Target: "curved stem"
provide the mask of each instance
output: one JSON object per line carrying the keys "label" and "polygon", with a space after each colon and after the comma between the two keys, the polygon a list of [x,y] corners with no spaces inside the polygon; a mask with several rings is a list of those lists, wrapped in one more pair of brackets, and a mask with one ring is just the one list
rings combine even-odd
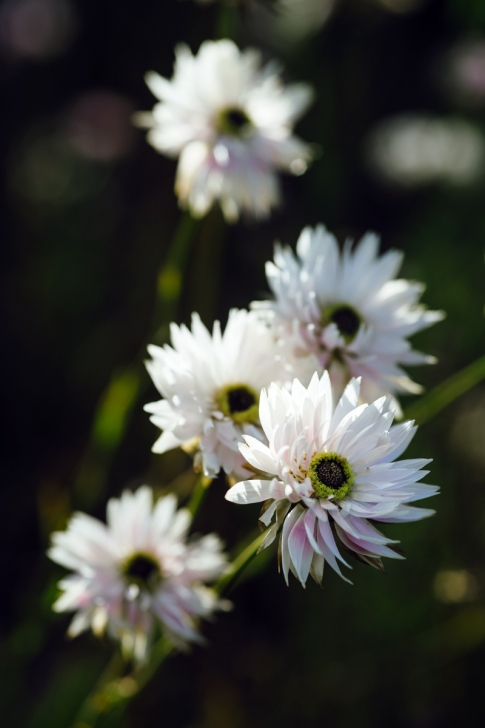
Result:
{"label": "curved stem", "polygon": [[214,588],[219,595],[226,594],[235,583],[242,573],[253,560],[258,553],[260,547],[263,540],[266,535],[265,531],[256,537],[236,558],[232,563],[229,569],[216,583]]}
{"label": "curved stem", "polygon": [[[73,723],[71,728],[94,728],[102,717],[106,719],[108,715],[114,720],[118,720],[131,701],[149,682],[157,670],[176,649],[164,636],[152,648],[148,662],[123,675],[126,665],[119,651],[115,653],[102,673],[93,689],[82,704]],[[257,536],[236,558],[229,569],[214,586],[215,591],[220,595],[227,593],[257,554],[266,533],[262,533]],[[212,480],[201,475],[194,490],[194,494],[189,504],[189,510],[195,515]]]}
{"label": "curved stem", "polygon": [[[101,715],[105,716],[109,713],[114,718],[118,719],[127,707],[130,701],[149,681],[166,658],[175,651],[175,648],[163,635],[151,649],[148,661],[135,669],[127,675],[121,676],[126,665],[122,658],[121,653],[117,651],[113,656],[92,690],[82,705],[73,724],[73,728],[94,728]],[[200,474],[187,507],[194,519],[198,512],[212,479]]]}
{"label": "curved stem", "polygon": [[405,419],[412,419],[416,420],[417,424],[423,424],[431,419],[446,407],[481,381],[485,379],[485,356],[483,356],[457,373],[447,379],[407,408],[404,412]]}
{"label": "curved stem", "polygon": [[132,362],[124,369],[116,371],[100,398],[95,414],[87,447],[80,464],[74,487],[75,492],[85,507],[91,507],[102,492],[103,484],[117,449],[124,436],[130,415],[137,399],[148,384],[148,379],[144,375],[143,359],[146,355],[146,346],[154,338],[161,327],[166,326],[176,314],[182,290],[182,285],[191,247],[198,228],[198,222],[187,213],[182,218],[172,240],[168,253],[157,277],[157,295],[149,333]]}
{"label": "curved stem", "polygon": [[149,681],[158,668],[175,649],[163,636],[152,649],[149,662],[135,669],[127,675],[119,676],[126,664],[122,661],[121,652],[116,652],[99,678],[94,688],[83,703],[74,720],[71,728],[94,728],[101,717],[105,717],[109,714],[114,718],[119,719],[134,696],[138,694]]}
{"label": "curved stem", "polygon": [[212,482],[213,479],[201,474],[197,480],[187,507],[191,514],[193,519],[195,518],[208,490],[208,489]]}

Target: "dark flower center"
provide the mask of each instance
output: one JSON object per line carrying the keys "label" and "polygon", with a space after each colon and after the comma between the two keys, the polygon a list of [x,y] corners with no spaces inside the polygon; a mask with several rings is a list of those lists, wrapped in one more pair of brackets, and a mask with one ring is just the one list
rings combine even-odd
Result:
{"label": "dark flower center", "polygon": [[321,483],[334,490],[338,490],[343,485],[346,480],[346,478],[343,467],[338,461],[332,460],[323,460],[315,468],[316,473]]}
{"label": "dark flower center", "polygon": [[123,573],[126,579],[131,583],[135,583],[145,587],[151,584],[160,577],[160,566],[154,557],[149,554],[143,553],[137,553],[127,559],[122,568]]}
{"label": "dark flower center", "polygon": [[351,306],[347,304],[335,304],[323,308],[321,312],[321,320],[324,327],[333,322],[337,327],[339,332],[347,344],[351,343],[357,334],[362,323],[362,319],[358,312]]}
{"label": "dark flower center", "polygon": [[220,133],[232,136],[239,136],[245,129],[251,125],[251,121],[245,112],[241,109],[235,107],[224,109],[219,113],[216,124]]}
{"label": "dark flower center", "polygon": [[308,472],[313,487],[314,495],[319,498],[328,498],[330,495],[336,499],[341,499],[345,497],[351,489],[354,481],[353,472],[346,458],[336,453],[318,453],[312,458]]}
{"label": "dark flower center", "polygon": [[348,337],[352,340],[357,333],[360,325],[360,319],[356,312],[350,306],[343,306],[334,310],[329,319],[336,324],[340,332],[345,338]]}
{"label": "dark flower center", "polygon": [[227,398],[230,410],[232,414],[246,411],[256,403],[256,399],[253,393],[244,387],[237,387],[227,392]]}
{"label": "dark flower center", "polygon": [[259,398],[255,391],[246,385],[242,384],[227,385],[219,391],[216,396],[216,404],[223,414],[237,422],[258,421],[258,404]]}

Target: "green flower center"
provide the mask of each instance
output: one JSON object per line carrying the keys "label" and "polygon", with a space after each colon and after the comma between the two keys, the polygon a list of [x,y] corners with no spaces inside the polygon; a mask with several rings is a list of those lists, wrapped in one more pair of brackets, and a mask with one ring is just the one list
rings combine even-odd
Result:
{"label": "green flower center", "polygon": [[141,587],[148,588],[154,585],[161,577],[160,567],[155,557],[147,553],[139,552],[128,557],[122,565],[121,570],[125,578],[130,584],[134,583]]}
{"label": "green flower center", "polygon": [[223,414],[228,417],[239,423],[248,422],[257,422],[259,417],[259,397],[253,389],[243,384],[233,384],[223,388],[216,394],[216,402],[218,407]]}
{"label": "green flower center", "polygon": [[236,107],[231,108],[226,108],[219,112],[216,122],[216,127],[221,134],[232,136],[241,136],[243,132],[248,130],[251,125],[251,121],[247,115],[243,110]]}
{"label": "green flower center", "polygon": [[325,325],[331,323],[335,323],[340,333],[348,345],[352,342],[357,334],[362,322],[362,319],[355,309],[349,305],[345,304],[338,304],[330,306],[323,310],[322,315],[322,319]]}
{"label": "green flower center", "polygon": [[332,495],[335,499],[343,499],[350,491],[354,482],[354,478],[352,470],[346,458],[341,456],[336,453],[329,452],[316,454],[311,460],[308,472],[313,487],[314,493],[318,498],[327,498]]}

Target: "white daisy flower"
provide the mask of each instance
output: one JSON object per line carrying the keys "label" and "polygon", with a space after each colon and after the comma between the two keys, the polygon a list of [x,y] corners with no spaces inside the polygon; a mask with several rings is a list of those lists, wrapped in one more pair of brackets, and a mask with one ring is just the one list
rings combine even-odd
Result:
{"label": "white daisy flower", "polygon": [[273,320],[279,336],[289,341],[296,356],[309,357],[314,363],[313,370],[328,370],[336,391],[341,392],[351,377],[362,377],[361,397],[369,403],[383,394],[407,392],[418,393],[422,389],[408,377],[400,366],[434,363],[434,357],[412,350],[407,337],[442,319],[443,312],[427,310],[417,302],[424,289],[423,284],[395,278],[404,257],[399,251],[390,251],[378,257],[379,240],[375,234],[366,234],[352,252],[349,240],[340,254],[337,240],[320,224],[315,229],[305,228],[299,237],[296,255],[287,247],[276,246],[274,262],[265,264],[268,282],[275,297],[274,301],[253,302],[252,306]]}
{"label": "white daisy flower", "polygon": [[402,558],[396,551],[392,541],[375,528],[370,521],[391,523],[418,520],[433,514],[432,510],[412,507],[409,503],[435,494],[439,488],[417,482],[429,472],[421,469],[431,460],[420,459],[393,461],[402,454],[417,429],[411,421],[391,427],[394,415],[390,397],[384,397],[371,404],[358,405],[360,380],[352,380],[334,409],[330,380],[326,371],[320,380],[315,373],[307,390],[296,378],[290,392],[273,384],[260,395],[260,417],[269,445],[247,436],[239,449],[252,466],[269,474],[273,478],[240,482],[227,491],[226,500],[241,504],[265,501],[260,519],[267,527],[276,515],[276,522],[267,531],[262,548],[273,542],[281,525],[280,558],[286,582],[290,569],[304,586],[309,574],[321,584],[325,560],[342,577],[338,561],[347,565],[340,552],[339,547],[367,563],[382,569],[381,557]]}
{"label": "white daisy flower", "polygon": [[225,217],[230,222],[235,222],[242,211],[256,218],[265,218],[280,199],[277,171],[287,171],[302,175],[312,157],[311,148],[291,133],[293,126],[309,105],[312,95],[310,87],[304,84],[282,85],[277,65],[271,63],[261,68],[261,54],[255,50],[240,51],[231,40],[204,41],[195,57],[186,45],[177,46],[173,79],[169,81],[152,71],[146,75],[146,83],[159,101],[151,112],[141,112],[135,116],[135,124],[149,128],[148,141],[157,150],[171,157],[179,157],[175,189],[183,207],[188,207],[195,216],[204,216],[218,199]]}
{"label": "white daisy flower", "polygon": [[220,601],[214,591],[203,584],[218,577],[227,567],[220,540],[213,534],[186,541],[192,515],[185,509],[176,510],[176,496],[168,495],[153,503],[152,489],[144,485],[134,493],[125,491],[120,499],[110,499],[107,508],[107,525],[88,515],[78,512],[72,517],[65,532],[54,533],[48,554],[50,559],[75,572],[58,583],[63,593],[52,607],[58,612],[77,611],[67,632],[72,637],[91,627],[94,633],[100,634],[107,630],[110,635],[121,640],[124,650],[139,660],[144,658],[156,625],[160,623],[163,630],[173,643],[182,648],[191,642],[202,642],[198,628],[200,617],[210,617],[213,611],[225,607],[227,603]]}
{"label": "white daisy flower", "polygon": [[191,331],[185,326],[171,325],[172,346],[157,347],[152,345],[147,348],[153,359],[147,362],[147,368],[155,385],[165,399],[145,405],[145,410],[152,414],[151,421],[163,431],[152,449],[158,454],[180,446],[190,448],[195,442],[198,450],[195,463],[196,468],[202,468],[206,476],[214,478],[222,467],[227,474],[248,475],[247,464],[238,449],[243,433],[261,439],[258,408],[260,390],[274,381],[282,382],[291,379],[282,360],[271,330],[260,321],[255,313],[242,310],[232,309],[223,335],[218,320],[214,324],[212,336],[197,314],[193,314]]}

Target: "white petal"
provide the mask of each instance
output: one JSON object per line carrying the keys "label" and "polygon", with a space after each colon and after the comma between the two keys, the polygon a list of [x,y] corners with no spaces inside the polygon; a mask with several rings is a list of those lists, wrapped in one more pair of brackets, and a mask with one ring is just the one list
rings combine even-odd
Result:
{"label": "white petal", "polygon": [[261,502],[273,497],[274,488],[279,489],[277,485],[278,481],[272,480],[252,480],[242,481],[229,488],[225,495],[226,500],[239,504],[243,504]]}

